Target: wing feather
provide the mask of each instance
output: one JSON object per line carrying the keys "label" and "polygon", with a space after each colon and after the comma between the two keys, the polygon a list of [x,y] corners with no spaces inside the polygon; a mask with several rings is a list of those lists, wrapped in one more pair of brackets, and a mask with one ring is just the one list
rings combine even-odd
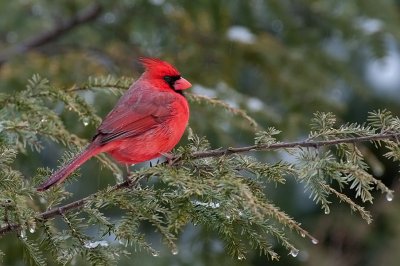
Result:
{"label": "wing feather", "polygon": [[119,140],[134,137],[140,135],[157,127],[168,119],[171,114],[170,106],[174,99],[173,95],[161,92],[147,91],[141,91],[136,90],[121,99],[115,107],[104,120],[98,129],[95,138],[100,138],[100,144],[103,145],[115,140]]}

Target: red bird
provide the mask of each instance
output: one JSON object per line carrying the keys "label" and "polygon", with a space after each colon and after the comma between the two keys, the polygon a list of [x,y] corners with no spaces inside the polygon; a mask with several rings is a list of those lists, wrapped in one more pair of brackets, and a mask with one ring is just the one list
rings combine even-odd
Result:
{"label": "red bird", "polygon": [[146,161],[160,156],[171,151],[181,138],[187,125],[189,117],[189,108],[187,100],[183,95],[182,90],[188,89],[192,85],[181,76],[178,70],[168,63],[155,58],[141,58],[140,61],[146,69],[141,76],[126,92],[120,99],[112,111],[106,116],[89,145],[65,166],[57,171],[45,182],[36,189],[42,191],[62,182],[76,169],[86,161],[99,153],[106,152],[119,162],[126,164],[134,164]]}

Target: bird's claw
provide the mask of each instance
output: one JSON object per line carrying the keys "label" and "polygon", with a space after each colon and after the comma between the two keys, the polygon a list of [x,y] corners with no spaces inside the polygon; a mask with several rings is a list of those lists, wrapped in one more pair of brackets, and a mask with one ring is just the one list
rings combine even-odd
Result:
{"label": "bird's claw", "polygon": [[161,155],[165,157],[168,164],[169,165],[171,166],[172,165],[179,159],[179,156],[174,156],[173,154],[169,153],[161,153]]}

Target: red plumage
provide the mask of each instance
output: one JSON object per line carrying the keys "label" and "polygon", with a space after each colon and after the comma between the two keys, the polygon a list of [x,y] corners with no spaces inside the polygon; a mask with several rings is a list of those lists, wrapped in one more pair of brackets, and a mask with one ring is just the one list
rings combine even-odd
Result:
{"label": "red plumage", "polygon": [[120,99],[112,111],[108,114],[99,127],[91,143],[64,167],[57,171],[44,183],[37,188],[40,191],[45,190],[56,184],[63,182],[72,172],[90,158],[100,153],[105,152],[121,163],[133,164],[149,160],[171,151],[181,138],[187,125],[189,117],[189,109],[187,101],[181,91],[192,86],[187,80],[181,77],[179,71],[168,63],[155,58],[141,58],[140,61],[145,68],[145,72],[141,76]]}

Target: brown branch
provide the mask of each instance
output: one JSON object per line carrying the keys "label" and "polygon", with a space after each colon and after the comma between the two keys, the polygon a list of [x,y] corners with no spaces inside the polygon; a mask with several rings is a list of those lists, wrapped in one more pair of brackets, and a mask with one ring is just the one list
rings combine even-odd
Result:
{"label": "brown branch", "polygon": [[310,147],[317,148],[325,146],[330,146],[340,144],[352,143],[356,143],[370,141],[377,141],[387,139],[395,139],[400,138],[400,133],[382,133],[368,136],[354,137],[345,138],[330,140],[316,141],[308,140],[293,142],[280,142],[272,144],[256,145],[249,146],[236,148],[218,149],[193,153],[190,158],[195,159],[211,157],[218,157],[238,153],[242,153],[252,151],[258,151],[275,150],[280,149],[301,147],[305,148]]}
{"label": "brown branch", "polygon": [[[365,142],[368,141],[376,141],[392,139],[396,140],[400,137],[400,133],[381,133],[368,136],[354,137],[344,138],[332,140],[325,140],[319,141],[309,140],[293,142],[286,142],[270,144],[249,146],[236,148],[218,149],[200,152],[196,152],[191,155],[189,159],[197,159],[211,157],[220,157],[222,156],[251,151],[262,151],[292,148],[301,147],[305,148],[310,147],[317,148],[325,146],[330,146],[340,144]],[[70,211],[82,208],[87,201],[97,195],[95,194],[89,196],[62,206],[53,208],[53,209],[40,213],[36,217],[37,220],[41,221],[49,219],[59,215],[63,215]],[[110,188],[110,191],[119,190],[119,189],[132,187],[137,184],[141,177],[137,179],[128,179],[125,181]],[[22,229],[20,224],[7,224],[7,225],[0,227],[0,236],[10,232]],[[183,158],[172,159],[172,165],[177,165]]]}
{"label": "brown branch", "polygon": [[0,54],[0,66],[9,60],[14,56],[18,54],[25,53],[31,50],[31,49],[39,47],[56,40],[64,34],[76,27],[80,25],[93,20],[98,17],[101,13],[101,7],[97,2],[84,9],[79,12],[74,16],[63,22],[59,24],[55,25],[53,29],[49,30],[20,43]]}
{"label": "brown branch", "polygon": [[[75,201],[60,207],[57,207],[39,214],[36,218],[36,219],[41,220],[47,220],[47,219],[55,217],[55,216],[64,214],[71,210],[75,209],[79,209],[82,208],[87,201],[95,196],[95,194],[88,196],[79,200]],[[134,186],[137,182],[138,180],[131,179],[127,179],[127,180],[123,182],[112,187],[109,191],[120,190],[118,189],[126,188]],[[2,231],[0,229],[0,235],[2,235]]]}
{"label": "brown branch", "polygon": [[[36,220],[41,221],[47,220],[51,218],[55,217],[59,215],[63,215],[68,212],[72,210],[76,210],[82,208],[90,199],[95,197],[96,194],[94,194],[59,207],[56,207],[46,211],[38,214],[35,218]],[[134,179],[130,178],[125,181],[119,184],[115,185],[109,189],[110,192],[124,188],[132,187],[136,185],[140,179]],[[17,231],[21,229],[21,224],[7,224],[7,225],[0,227],[0,236],[13,231]]]}

